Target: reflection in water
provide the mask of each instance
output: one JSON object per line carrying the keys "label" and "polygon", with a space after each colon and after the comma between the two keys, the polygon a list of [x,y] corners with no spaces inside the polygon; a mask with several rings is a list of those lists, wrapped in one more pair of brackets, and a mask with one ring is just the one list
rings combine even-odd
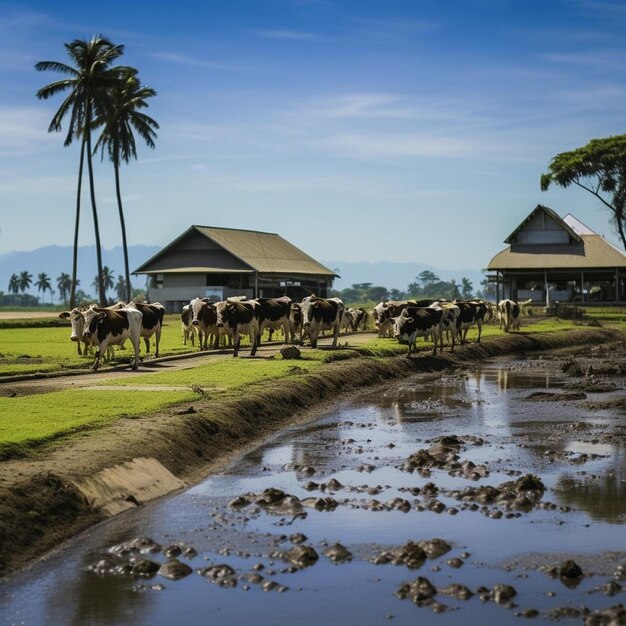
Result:
{"label": "reflection in water", "polygon": [[568,474],[563,474],[559,479],[555,488],[561,502],[567,505],[587,511],[593,519],[624,523],[626,519],[626,453],[623,447],[614,447],[611,461],[611,470],[600,476],[575,476]]}

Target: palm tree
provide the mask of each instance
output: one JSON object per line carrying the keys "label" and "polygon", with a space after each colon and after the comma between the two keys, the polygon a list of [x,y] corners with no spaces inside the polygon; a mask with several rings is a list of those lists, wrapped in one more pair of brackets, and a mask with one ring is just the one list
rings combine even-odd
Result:
{"label": "palm tree", "polygon": [[19,289],[22,293],[28,289],[31,285],[33,276],[27,271],[22,271],[19,276]]}
{"label": "palm tree", "polygon": [[72,279],[68,273],[62,273],[56,278],[59,294],[65,305],[67,306],[67,295],[71,291],[73,283]]}
{"label": "palm tree", "polygon": [[148,107],[147,99],[156,96],[156,90],[142,85],[137,77],[137,71],[128,67],[126,73],[112,87],[109,92],[108,109],[103,120],[104,127],[94,150],[101,149],[103,158],[106,149],[114,167],[116,191],[122,238],[124,258],[126,291],[125,298],[128,303],[131,299],[131,288],[125,223],[120,189],[119,168],[121,161],[128,163],[132,158],[137,159],[136,145],[134,129],[150,148],[155,148],[156,131],[159,127],[158,122],[139,110]]}
{"label": "palm tree", "polygon": [[[81,138],[81,149],[77,195],[74,242],[74,250],[70,304],[74,306],[77,266],[78,234],[80,211],[80,199],[84,156],[86,151],[90,188],[90,195],[95,234],[98,276],[102,277],[102,262],[100,238],[93,175],[91,135],[95,119],[99,118],[103,113],[108,95],[107,91],[119,77],[123,68],[110,66],[123,52],[123,46],[114,44],[98,34],[89,40],[75,40],[68,44],[64,44],[66,51],[75,67],[55,61],[41,61],[34,66],[37,71],[56,71],[69,77],[53,82],[37,91],[37,98],[47,99],[59,93],[70,91],[49,124],[48,132],[61,132],[63,119],[69,112],[70,120],[64,146],[70,145],[74,138]],[[106,300],[105,288],[99,280],[98,287],[100,303],[104,305]]]}
{"label": "palm tree", "polygon": [[104,287],[105,297],[105,305],[106,303],[106,292],[114,287],[114,274],[113,270],[109,269],[108,266],[103,266],[101,275],[94,278],[93,286],[97,288],[100,284]]}
{"label": "palm tree", "polygon": [[468,278],[464,277],[462,279],[462,294],[464,298],[468,298],[472,296],[473,288],[473,284]]}
{"label": "palm tree", "polygon": [[45,293],[48,289],[52,294],[52,287],[51,282],[49,276],[43,272],[38,274],[38,279],[35,283],[36,288],[37,286],[38,291],[42,291],[44,299],[45,301]]}
{"label": "palm tree", "polygon": [[118,275],[118,280],[114,287],[117,294],[118,300],[125,300],[126,302],[130,302],[130,299],[126,297],[128,296],[127,283],[122,275]]}
{"label": "palm tree", "polygon": [[20,283],[18,275],[14,273],[14,274],[11,275],[8,287],[9,292],[14,294],[18,294],[20,289]]}
{"label": "palm tree", "polygon": [[461,296],[458,285],[454,279],[453,279],[449,281],[450,288],[449,298],[455,299],[459,298]]}

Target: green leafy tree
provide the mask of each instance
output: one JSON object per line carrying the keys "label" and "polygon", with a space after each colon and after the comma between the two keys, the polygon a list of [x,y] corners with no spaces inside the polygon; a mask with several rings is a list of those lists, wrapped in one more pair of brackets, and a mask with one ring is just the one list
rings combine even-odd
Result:
{"label": "green leafy tree", "polygon": [[105,265],[102,269],[102,273],[98,276],[94,277],[92,285],[95,289],[100,285],[102,285],[104,289],[105,295],[105,305],[107,301],[106,296],[106,292],[113,288],[115,283],[114,280],[114,271],[109,268]]}
{"label": "green leafy tree", "polygon": [[[74,253],[72,275],[72,291],[70,295],[70,306],[74,305],[73,299],[76,283],[79,217],[84,155],[86,154],[90,187],[90,196],[94,227],[98,275],[102,276],[102,258],[93,173],[91,136],[95,120],[102,119],[109,97],[108,91],[124,72],[124,68],[110,66],[114,61],[122,55],[124,46],[116,45],[98,34],[89,40],[76,40],[64,45],[73,66],[54,61],[41,61],[34,66],[37,71],[55,71],[67,77],[49,84],[37,90],[37,97],[44,100],[62,93],[68,93],[53,118],[48,128],[48,132],[61,132],[63,121],[68,114],[70,119],[64,146],[70,145],[75,138],[81,140],[74,240]],[[98,288],[100,304],[105,305],[106,299],[105,287],[100,281]]]}
{"label": "green leafy tree", "polygon": [[32,283],[33,276],[27,271],[22,271],[19,276],[19,289],[22,293],[29,289]]}
{"label": "green leafy tree", "polygon": [[119,300],[125,300],[126,302],[130,302],[130,298],[127,298],[128,295],[127,284],[123,275],[118,275],[118,280],[114,287],[116,293]]}
{"label": "green leafy tree", "polygon": [[13,294],[18,294],[20,290],[20,280],[18,275],[14,273],[14,274],[11,275],[8,287],[9,292]]}
{"label": "green leafy tree", "polygon": [[473,291],[473,284],[468,278],[464,277],[462,279],[461,293],[463,298],[471,298]]}
{"label": "green leafy tree", "polygon": [[389,298],[392,300],[403,300],[407,298],[407,293],[403,291],[394,288],[390,290],[389,294]]}
{"label": "green leafy tree", "polygon": [[127,68],[125,72],[110,88],[108,102],[101,118],[96,122],[104,126],[94,150],[101,149],[102,157],[106,151],[114,167],[116,192],[122,236],[125,274],[126,294],[119,297],[129,302],[131,298],[131,289],[126,232],[120,185],[119,169],[122,161],[127,163],[132,159],[137,159],[135,131],[151,149],[155,148],[156,131],[159,127],[158,123],[141,110],[149,106],[147,100],[157,94],[155,90],[140,83],[135,69]]}
{"label": "green leafy tree", "polygon": [[431,271],[425,270],[418,275],[417,280],[421,283],[423,287],[425,287],[433,283],[441,281],[439,277]]}
{"label": "green leafy tree", "polygon": [[456,280],[452,279],[449,283],[449,287],[448,292],[449,298],[453,299],[457,299],[461,297],[461,292],[457,283],[456,284]]}
{"label": "green leafy tree", "polygon": [[58,291],[61,298],[67,307],[67,297],[71,290],[72,286],[72,280],[71,276],[67,273],[61,273],[56,279]]}
{"label": "green leafy tree", "polygon": [[575,185],[590,193],[609,209],[611,222],[626,249],[626,134],[600,139],[593,139],[586,145],[571,151],[560,153],[553,158],[546,173],[542,174],[540,181],[542,191],[546,191],[553,183],[564,188]]}
{"label": "green leafy tree", "polygon": [[52,286],[51,281],[49,277],[46,273],[43,272],[38,274],[38,279],[35,283],[35,285],[39,291],[43,292],[43,297],[45,300],[45,294],[48,290],[52,293]]}

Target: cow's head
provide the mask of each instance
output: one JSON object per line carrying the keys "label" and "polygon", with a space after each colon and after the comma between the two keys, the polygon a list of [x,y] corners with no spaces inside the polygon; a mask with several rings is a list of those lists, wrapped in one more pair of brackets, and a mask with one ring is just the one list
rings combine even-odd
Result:
{"label": "cow's head", "polygon": [[79,308],[75,308],[71,311],[65,311],[59,314],[59,318],[64,319],[69,319],[71,323],[71,335],[70,337],[71,341],[75,342],[79,341],[82,337],[85,324],[85,321],[83,313]]}
{"label": "cow's head", "polygon": [[225,326],[228,322],[229,314],[234,310],[235,306],[232,302],[226,301],[222,301],[215,304],[216,314],[217,319],[216,323],[217,327],[221,328]]}
{"label": "cow's head", "polygon": [[320,305],[319,299],[313,295],[306,298],[301,302],[300,306],[302,314],[302,322],[304,327],[309,328],[314,318],[315,312],[319,307]]}
{"label": "cow's head", "polygon": [[84,324],[83,337],[88,340],[92,335],[96,333],[98,324],[100,324],[106,317],[106,312],[103,310],[95,307],[91,307],[83,313],[84,319]]}
{"label": "cow's head", "polygon": [[409,314],[406,308],[399,316],[395,318],[394,329],[394,336],[397,340],[402,336],[407,326],[415,320]]}
{"label": "cow's head", "polygon": [[197,326],[199,323],[198,318],[202,309],[205,304],[205,300],[198,297],[190,301],[189,305],[189,310],[191,314],[191,321],[192,325]]}

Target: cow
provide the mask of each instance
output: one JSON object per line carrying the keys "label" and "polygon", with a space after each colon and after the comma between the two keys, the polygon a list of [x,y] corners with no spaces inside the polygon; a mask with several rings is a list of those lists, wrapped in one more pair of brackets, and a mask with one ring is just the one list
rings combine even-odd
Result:
{"label": "cow", "polygon": [[357,309],[353,309],[353,314],[352,329],[354,332],[358,331],[360,325],[362,324],[362,329],[366,331],[367,322],[369,315],[367,311],[364,308],[360,307]]}
{"label": "cow", "polygon": [[258,347],[260,334],[259,330],[260,308],[260,304],[254,300],[248,301],[230,301],[229,300],[216,303],[217,327],[224,329],[233,337],[234,343],[234,348],[233,357],[237,357],[239,350],[241,338],[241,334],[247,334],[250,338],[252,347],[251,352],[251,356],[255,355]]}
{"label": "cow", "polygon": [[377,304],[378,312],[376,318],[376,325],[378,329],[379,337],[393,336],[394,319],[400,315],[406,306],[428,307],[434,300],[428,300],[418,301],[411,300],[407,301],[389,301]]}
{"label": "cow", "polygon": [[199,350],[207,350],[210,343],[217,349],[219,346],[219,339],[221,332],[226,333],[225,329],[219,329],[217,325],[217,318],[216,305],[211,303],[210,299],[198,297],[190,301],[189,307],[192,326],[197,330],[199,341]]}
{"label": "cow", "polygon": [[121,345],[127,339],[131,340],[134,350],[134,361],[132,369],[136,371],[139,361],[139,344],[141,335],[143,314],[137,307],[130,306],[115,310],[91,306],[84,314],[84,327],[83,336],[90,343],[94,337],[97,348],[93,370],[97,372],[101,356],[110,345]]}
{"label": "cow", "polygon": [[477,343],[480,343],[483,323],[486,321],[485,318],[490,316],[490,308],[487,302],[479,301],[469,301],[467,302],[456,302],[455,304],[459,307],[460,313],[457,319],[457,333],[460,339],[461,344],[466,343],[467,333],[471,325],[476,324],[478,331]]}
{"label": "cow", "polygon": [[325,299],[312,295],[304,299],[300,305],[302,313],[303,325],[303,330],[309,337],[312,349],[317,347],[317,341],[320,331],[327,330],[333,330],[333,340],[332,347],[336,349],[342,314],[344,309],[344,303],[338,298]]}
{"label": "cow", "polygon": [[181,313],[181,326],[182,330],[183,344],[187,346],[187,341],[189,340],[192,346],[195,346],[195,339],[197,332],[197,327],[193,325],[192,320],[193,313],[189,304],[184,306],[183,307]]}
{"label": "cow", "polygon": [[500,329],[507,333],[513,330],[520,330],[520,325],[519,321],[520,315],[520,307],[518,303],[509,299],[503,299],[498,304],[498,313],[500,320]]}
{"label": "cow", "polygon": [[353,330],[353,325],[355,314],[355,310],[351,308],[348,308],[343,311],[340,322],[340,330],[343,332],[349,332]]}
{"label": "cow", "polygon": [[292,342],[295,342],[296,335],[299,336],[299,344],[303,346],[303,320],[301,307],[299,303],[292,303],[290,309],[289,321],[290,329],[290,333],[292,338]]}
{"label": "cow", "polygon": [[91,343],[86,340],[83,336],[84,324],[85,323],[83,311],[79,308],[75,308],[70,311],[66,311],[59,313],[58,317],[62,319],[69,319],[71,324],[71,331],[70,340],[77,343],[77,351],[78,355],[83,355],[83,350],[81,350],[81,341],[84,345],[84,354],[86,355],[91,352]]}
{"label": "cow", "polygon": [[[292,301],[287,295],[279,298],[257,298],[253,300],[259,304],[259,341],[263,332],[266,328],[270,330],[270,342],[272,331],[281,328],[284,335],[284,344],[289,343],[291,330],[289,320]],[[293,336],[291,340],[293,344]]]}
{"label": "cow", "polygon": [[131,302],[127,307],[136,307],[142,314],[141,336],[144,340],[147,354],[150,350],[150,339],[154,334],[155,340],[155,358],[159,358],[159,346],[162,329],[165,310],[164,306],[158,302],[150,304],[146,303],[137,303]]}
{"label": "cow", "polygon": [[416,350],[416,341],[418,336],[432,337],[433,343],[433,355],[437,356],[437,344],[439,339],[440,327],[443,314],[443,309],[439,307],[435,308],[431,307],[418,307],[410,306],[405,308],[395,320],[394,327],[394,337],[400,341],[408,342],[408,351],[407,356],[410,356],[412,352]]}
{"label": "cow", "polygon": [[430,308],[440,308],[443,312],[439,332],[439,340],[441,352],[443,350],[443,338],[444,332],[451,340],[451,350],[453,353],[457,334],[457,320],[460,315],[460,308],[456,305],[446,301],[439,301],[432,304]]}

